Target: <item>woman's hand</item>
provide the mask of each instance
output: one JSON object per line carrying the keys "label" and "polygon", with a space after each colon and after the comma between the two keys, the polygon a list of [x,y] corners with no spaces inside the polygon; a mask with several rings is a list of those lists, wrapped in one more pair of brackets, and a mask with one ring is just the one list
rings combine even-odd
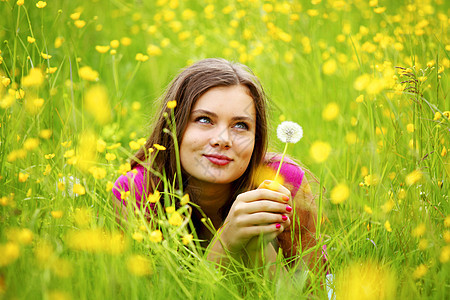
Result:
{"label": "woman's hand", "polygon": [[272,240],[286,228],[290,226],[292,216],[291,195],[289,190],[283,186],[270,180],[265,180],[257,189],[240,194],[234,202],[229,212],[219,233],[222,244],[229,252],[238,252],[246,248],[246,250],[253,250],[259,246],[259,238],[262,237],[262,241],[265,245]]}

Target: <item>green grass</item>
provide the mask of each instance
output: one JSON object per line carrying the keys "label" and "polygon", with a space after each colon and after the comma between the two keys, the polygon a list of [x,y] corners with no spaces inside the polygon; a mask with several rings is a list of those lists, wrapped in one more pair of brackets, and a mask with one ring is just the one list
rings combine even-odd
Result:
{"label": "green grass", "polygon": [[[378,1],[382,11],[369,6],[369,1],[285,1],[208,1],[209,7],[201,1],[50,1],[41,10],[30,0],[20,7],[12,0],[0,2],[0,78],[0,224],[0,298],[37,299],[136,298],[252,298],[325,297],[315,274],[296,275],[291,279],[269,278],[265,271],[246,270],[236,263],[229,272],[221,272],[205,260],[195,243],[185,246],[180,242],[187,229],[171,226],[163,219],[163,242],[155,243],[148,238],[152,228],[141,215],[131,218],[122,233],[117,227],[111,200],[111,184],[119,175],[118,170],[134,152],[128,143],[148,136],[154,104],[178,70],[199,59],[210,57],[223,57],[248,64],[261,80],[271,100],[271,150],[282,152],[283,145],[276,140],[275,129],[280,120],[293,120],[304,128],[304,138],[288,151],[315,174],[327,192],[319,196],[320,186],[315,187],[325,217],[319,232],[328,248],[330,268],[342,298],[363,297],[361,285],[374,293],[385,292],[386,298],[443,299],[449,296],[450,215],[449,210],[449,156],[443,149],[449,149],[449,71],[450,66],[449,7],[444,1]],[[328,143],[332,152],[319,163],[309,151],[316,141]],[[26,86],[26,77],[34,66],[45,75],[41,84]],[[91,244],[73,243],[69,235],[74,232],[95,234]],[[98,82],[81,79],[78,70],[86,65],[98,72]],[[347,186],[350,194],[338,205],[332,189],[339,184]],[[71,177],[79,180],[87,193],[75,197],[68,182]],[[115,54],[97,52],[96,45],[108,46],[113,39],[120,42]],[[151,274],[136,276],[129,267],[134,261],[149,268]],[[108,99],[90,106],[92,87],[105,87],[95,95]],[[79,19],[87,22],[79,29],[75,24],[74,12],[81,12]],[[418,182],[407,178],[414,170],[421,170]],[[148,61],[139,62],[135,59],[137,53],[148,55]],[[322,114],[328,103],[337,103],[337,108]],[[40,134],[43,129],[51,129],[52,135],[46,139]],[[24,99],[15,99],[18,88],[25,91]],[[106,161],[105,153],[115,153],[116,160]],[[63,179],[67,182],[64,191],[56,187]],[[132,237],[137,231],[144,237],[140,242]],[[58,67],[54,73],[44,74],[48,67]],[[75,150],[76,164],[70,156],[68,150]],[[92,166],[98,167],[96,177],[89,171]],[[413,80],[401,88],[397,88],[404,80]],[[395,67],[410,68],[405,74]],[[368,174],[378,179],[370,184]],[[154,52],[148,45],[156,45],[159,50]],[[27,36],[35,38],[34,44],[27,41]],[[355,101],[359,95],[365,96],[362,102]],[[38,139],[37,147],[28,139]],[[45,60],[41,52],[52,55]],[[165,194],[166,202],[175,198]],[[435,111],[444,115],[435,119]],[[416,228],[425,225],[423,233]],[[47,160],[45,154],[55,154]]]}

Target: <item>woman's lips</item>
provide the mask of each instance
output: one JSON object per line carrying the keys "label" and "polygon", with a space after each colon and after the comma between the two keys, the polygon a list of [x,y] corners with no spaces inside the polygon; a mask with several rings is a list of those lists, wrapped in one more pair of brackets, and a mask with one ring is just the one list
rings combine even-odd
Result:
{"label": "woman's lips", "polygon": [[211,162],[214,164],[221,166],[225,166],[226,165],[232,161],[232,159],[228,157],[223,155],[207,154],[203,155]]}

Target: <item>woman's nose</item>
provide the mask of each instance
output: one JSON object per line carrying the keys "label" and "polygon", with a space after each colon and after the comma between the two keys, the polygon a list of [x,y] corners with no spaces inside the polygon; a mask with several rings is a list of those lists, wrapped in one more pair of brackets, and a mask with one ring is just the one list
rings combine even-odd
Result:
{"label": "woman's nose", "polygon": [[210,142],[211,146],[216,147],[227,148],[231,148],[232,144],[231,134],[230,133],[228,128],[224,127],[220,128],[218,128],[218,130],[214,133],[210,140]]}

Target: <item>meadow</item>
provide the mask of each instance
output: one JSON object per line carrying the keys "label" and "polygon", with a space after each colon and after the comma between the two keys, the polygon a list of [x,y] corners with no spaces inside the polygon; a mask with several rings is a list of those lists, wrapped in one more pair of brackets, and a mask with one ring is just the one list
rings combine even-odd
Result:
{"label": "meadow", "polygon": [[[240,0],[223,1],[165,0],[127,1],[123,0],[61,1],[1,0],[0,8],[0,299],[140,299],[144,298],[223,299],[260,298],[267,299],[328,298],[319,273],[294,273],[290,279],[236,266],[227,272],[217,269],[203,257],[195,237],[189,231],[189,202],[172,192],[148,200],[160,203],[158,218],[148,222],[141,211],[130,215],[126,226],[117,223],[111,201],[113,182],[130,169],[129,158],[145,143],[158,100],[173,77],[182,68],[197,60],[208,57],[222,57],[248,65],[261,80],[271,102],[270,150],[282,152],[284,145],[276,138],[276,126],[283,120],[295,121],[303,127],[304,139],[288,148],[288,153],[311,171],[310,179],[319,209],[318,247],[327,246],[329,272],[335,276],[331,285],[337,299],[444,299],[450,297],[450,214],[449,209],[450,149],[450,35],[450,5],[446,0],[288,0],[284,1]],[[176,201],[186,202],[177,210],[173,209]]]}

